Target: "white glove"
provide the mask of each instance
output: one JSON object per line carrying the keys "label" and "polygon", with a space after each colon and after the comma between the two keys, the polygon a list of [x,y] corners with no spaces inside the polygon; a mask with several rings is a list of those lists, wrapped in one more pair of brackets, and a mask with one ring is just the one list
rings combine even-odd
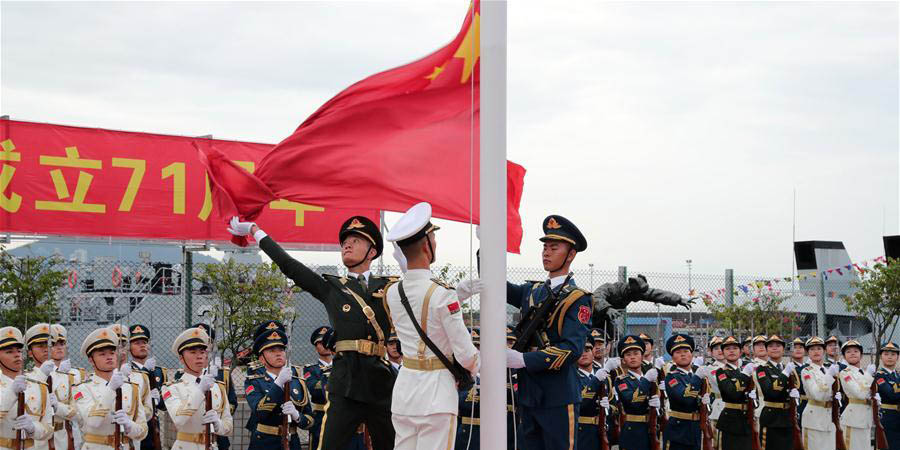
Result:
{"label": "white glove", "polygon": [[704,365],[704,358],[700,356],[698,356],[694,358],[693,357],[692,364],[697,366],[699,367]]}
{"label": "white glove", "polygon": [[511,369],[516,369],[525,367],[524,357],[522,353],[508,348],[506,350],[506,357],[507,367]]}
{"label": "white glove", "polygon": [[55,393],[50,393],[47,398],[48,400],[48,404],[50,405],[54,412],[58,409],[58,399]]}
{"label": "white glove", "polygon": [[602,397],[600,401],[600,406],[604,408],[605,409],[609,409],[610,405],[610,403],[608,397]]}
{"label": "white glove", "polygon": [[663,366],[665,362],[664,358],[662,357],[657,357],[654,361],[654,367],[657,369],[661,369]]}
{"label": "white glove", "polygon": [[58,370],[60,372],[66,373],[70,371],[71,369],[71,364],[69,359],[66,359],[61,362],[59,367]]}
{"label": "white glove", "polygon": [[876,371],[877,370],[875,365],[873,364],[869,364],[866,369],[866,374],[870,376],[873,376]]}
{"label": "white glove", "polygon": [[828,367],[826,373],[829,377],[834,378],[839,374],[840,370],[838,364],[832,364],[832,365]]}
{"label": "white glove", "polygon": [[55,364],[50,360],[48,360],[43,363],[42,363],[40,367],[40,371],[45,375],[43,376],[49,376],[56,368]]}
{"label": "white glove", "polygon": [[621,363],[620,358],[618,357],[610,357],[606,362],[603,368],[609,372],[611,372],[620,367]]}
{"label": "white glove", "polygon": [[120,409],[114,413],[113,417],[113,421],[123,427],[123,429],[126,435],[130,434],[135,424],[125,411],[124,409]]}
{"label": "white glove", "polygon": [[789,393],[790,398],[796,399],[800,398],[800,394],[798,389],[794,388],[796,389],[791,389]]}
{"label": "white glove", "polygon": [[742,372],[744,374],[748,376],[752,376],[752,374],[755,368],[756,367],[754,363],[748,363],[743,367]]}
{"label": "white glove", "polygon": [[658,372],[656,368],[650,368],[647,373],[643,375],[644,376],[642,377],[651,382],[655,382],[656,381],[658,376]]}
{"label": "white glove", "polygon": [[876,393],[874,397],[875,402],[876,400],[876,405],[880,406],[882,403],[881,397],[879,393]]}
{"label": "white glove", "polygon": [[202,423],[205,425],[212,424],[214,429],[215,434],[222,434],[224,430],[223,424],[218,412],[214,410],[210,410],[203,414]]}
{"label": "white glove", "polygon": [[126,380],[130,377],[131,373],[131,365],[130,363],[126,361],[127,362],[123,363],[119,370]]}
{"label": "white glove", "polygon": [[160,393],[158,389],[155,388],[150,391],[150,396],[153,401],[158,404],[160,399]]}
{"label": "white glove", "polygon": [[216,382],[214,377],[208,373],[200,376],[200,380],[198,386],[199,391],[204,393],[210,390],[214,386]]}
{"label": "white glove", "polygon": [[837,401],[840,407],[842,398],[841,392],[836,392],[834,396],[835,401]]}
{"label": "white glove", "polygon": [[697,370],[696,375],[700,378],[705,378],[709,376],[709,367],[705,366],[700,366]]}
{"label": "white glove", "polygon": [[661,391],[665,391],[665,383],[661,381],[660,381],[658,385],[658,389]]}
{"label": "white glove", "polygon": [[145,361],[144,365],[147,370],[151,372],[155,370],[156,366],[156,362],[154,357],[150,357]]}
{"label": "white glove", "polygon": [[789,361],[782,372],[783,374],[784,375],[789,377],[796,367],[794,363]]}
{"label": "white glove", "polygon": [[291,372],[289,364],[285,364],[280,370],[274,382],[279,388],[283,388],[285,384],[289,382],[291,377]]}
{"label": "white glove", "polygon": [[655,395],[650,398],[648,402],[649,406],[655,408],[659,408],[661,404],[660,399],[658,395]]}
{"label": "white glove", "polygon": [[[209,366],[206,370],[206,373],[210,375],[214,378],[216,378],[218,374],[219,366],[218,362],[214,362],[213,364]],[[218,358],[215,359],[218,361]]]}
{"label": "white glove", "polygon": [[601,368],[597,370],[597,371],[594,375],[598,380],[603,381],[604,381],[608,378],[609,374],[607,370],[603,368]]}
{"label": "white glove", "polygon": [[397,262],[400,268],[402,273],[405,273],[408,269],[408,265],[407,260],[405,256],[399,246],[396,242],[392,242],[394,248],[393,255],[394,258]]}
{"label": "white glove", "polygon": [[23,415],[16,418],[13,423],[13,430],[23,430],[29,435],[33,435],[35,431],[35,427],[33,419],[27,415]]}
{"label": "white glove", "polygon": [[250,234],[251,228],[256,224],[252,222],[240,222],[237,216],[233,216],[231,220],[227,229],[232,235],[239,236],[246,236]]}
{"label": "white glove", "polygon": [[18,394],[24,392],[27,388],[27,383],[26,378],[23,374],[15,377],[11,387],[14,394]]}
{"label": "white glove", "polygon": [[125,377],[123,375],[118,369],[114,369],[112,374],[109,380],[107,385],[110,389],[114,391],[118,389],[123,385],[125,381]]}
{"label": "white glove", "polygon": [[704,394],[701,398],[701,404],[705,405],[709,405],[710,403],[710,394],[706,393],[708,394]]}
{"label": "white glove", "polygon": [[290,416],[293,422],[299,422],[300,414],[293,403],[289,401],[282,404],[281,409],[283,414]]}
{"label": "white glove", "polygon": [[750,399],[755,400],[757,399],[757,395],[756,390],[752,390],[748,395],[748,396]]}
{"label": "white glove", "polygon": [[462,281],[458,284],[456,288],[458,300],[463,301],[470,298],[475,294],[477,294],[481,292],[483,288],[483,282],[479,279],[467,279]]}

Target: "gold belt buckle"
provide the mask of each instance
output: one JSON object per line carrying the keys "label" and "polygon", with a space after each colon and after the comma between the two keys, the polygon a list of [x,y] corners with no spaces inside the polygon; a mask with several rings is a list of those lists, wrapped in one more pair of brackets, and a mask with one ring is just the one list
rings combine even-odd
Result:
{"label": "gold belt buckle", "polygon": [[370,320],[374,318],[375,314],[373,310],[370,306],[367,305],[363,307],[363,309],[364,315]]}
{"label": "gold belt buckle", "polygon": [[374,350],[374,343],[370,341],[363,340],[359,340],[357,346],[358,352],[367,355],[372,355]]}

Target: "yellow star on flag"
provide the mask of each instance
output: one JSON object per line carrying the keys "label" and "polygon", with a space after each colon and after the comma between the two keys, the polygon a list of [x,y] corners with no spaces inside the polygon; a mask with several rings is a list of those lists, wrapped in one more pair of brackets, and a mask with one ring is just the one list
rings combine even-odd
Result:
{"label": "yellow star on flag", "polygon": [[464,59],[464,65],[460,82],[465,83],[469,78],[480,55],[480,14],[475,12],[473,22],[469,27],[463,40],[453,56]]}

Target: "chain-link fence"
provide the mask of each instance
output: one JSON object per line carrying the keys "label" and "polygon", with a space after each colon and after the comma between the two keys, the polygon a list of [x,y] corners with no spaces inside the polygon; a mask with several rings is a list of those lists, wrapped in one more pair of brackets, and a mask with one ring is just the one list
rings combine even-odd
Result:
{"label": "chain-link fence", "polygon": [[[789,323],[784,339],[821,334],[860,339],[868,353],[872,349],[871,325],[847,310],[841,297],[853,294],[853,274],[780,277],[733,275],[728,271],[721,274],[665,273],[641,272],[627,267],[599,270],[592,267],[573,271],[573,278],[579,287],[593,291],[603,284],[624,281],[631,276],[644,275],[652,288],[664,290],[697,299],[692,309],[676,306],[664,306],[642,301],[630,304],[624,314],[624,324],[628,333],[646,333],[660,343],[676,332],[692,334],[701,350],[711,336],[732,334],[744,336],[766,332],[760,329],[728,327],[711,313],[719,304],[751,305],[763,298],[777,297],[779,306],[770,313]],[[68,328],[72,365],[90,368],[89,362],[76,351],[85,337],[96,328],[117,323],[124,325],[142,324],[151,331],[151,353],[162,367],[174,369],[179,367],[177,356],[171,350],[172,341],[189,324],[209,321],[220,300],[200,276],[208,262],[189,265],[98,258],[92,262],[65,262],[67,278],[58,295],[61,323]],[[307,338],[314,329],[329,322],[325,308],[306,292],[293,292],[288,302],[295,311],[295,319],[289,326],[292,343],[290,350],[292,364],[302,364],[316,362],[317,355]],[[242,426],[249,415],[242,394],[244,369],[236,367],[233,379],[240,397],[235,419],[235,445],[243,449],[249,442]],[[508,268],[508,280],[513,283],[546,280],[547,273],[539,268]],[[452,284],[475,274],[470,267],[438,266],[434,268],[435,275]],[[479,301],[477,296],[465,306],[464,317],[469,325],[479,325]],[[344,266],[322,265],[309,267],[319,273],[346,275]],[[371,268],[374,274],[399,275],[399,267],[375,265]],[[507,307],[508,324],[518,321],[517,308]],[[190,290],[184,285],[189,276],[192,280]]]}

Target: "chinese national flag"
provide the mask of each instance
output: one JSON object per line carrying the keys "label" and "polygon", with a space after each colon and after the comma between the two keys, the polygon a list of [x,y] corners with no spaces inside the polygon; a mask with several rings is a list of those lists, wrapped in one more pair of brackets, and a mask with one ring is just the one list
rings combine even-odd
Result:
{"label": "chinese national flag", "polygon": [[[263,158],[255,172],[251,174],[227,159],[214,149],[204,148],[205,161],[214,186],[216,203],[224,218],[235,214],[252,221],[271,200],[280,199],[335,208],[363,208],[402,212],[421,200],[431,203],[435,217],[458,221],[479,223],[479,2],[475,1],[466,16],[461,30],[451,43],[418,61],[371,76],[350,86],[323,105]],[[507,183],[508,251],[517,252],[523,235],[519,213],[525,168],[507,161]]]}

